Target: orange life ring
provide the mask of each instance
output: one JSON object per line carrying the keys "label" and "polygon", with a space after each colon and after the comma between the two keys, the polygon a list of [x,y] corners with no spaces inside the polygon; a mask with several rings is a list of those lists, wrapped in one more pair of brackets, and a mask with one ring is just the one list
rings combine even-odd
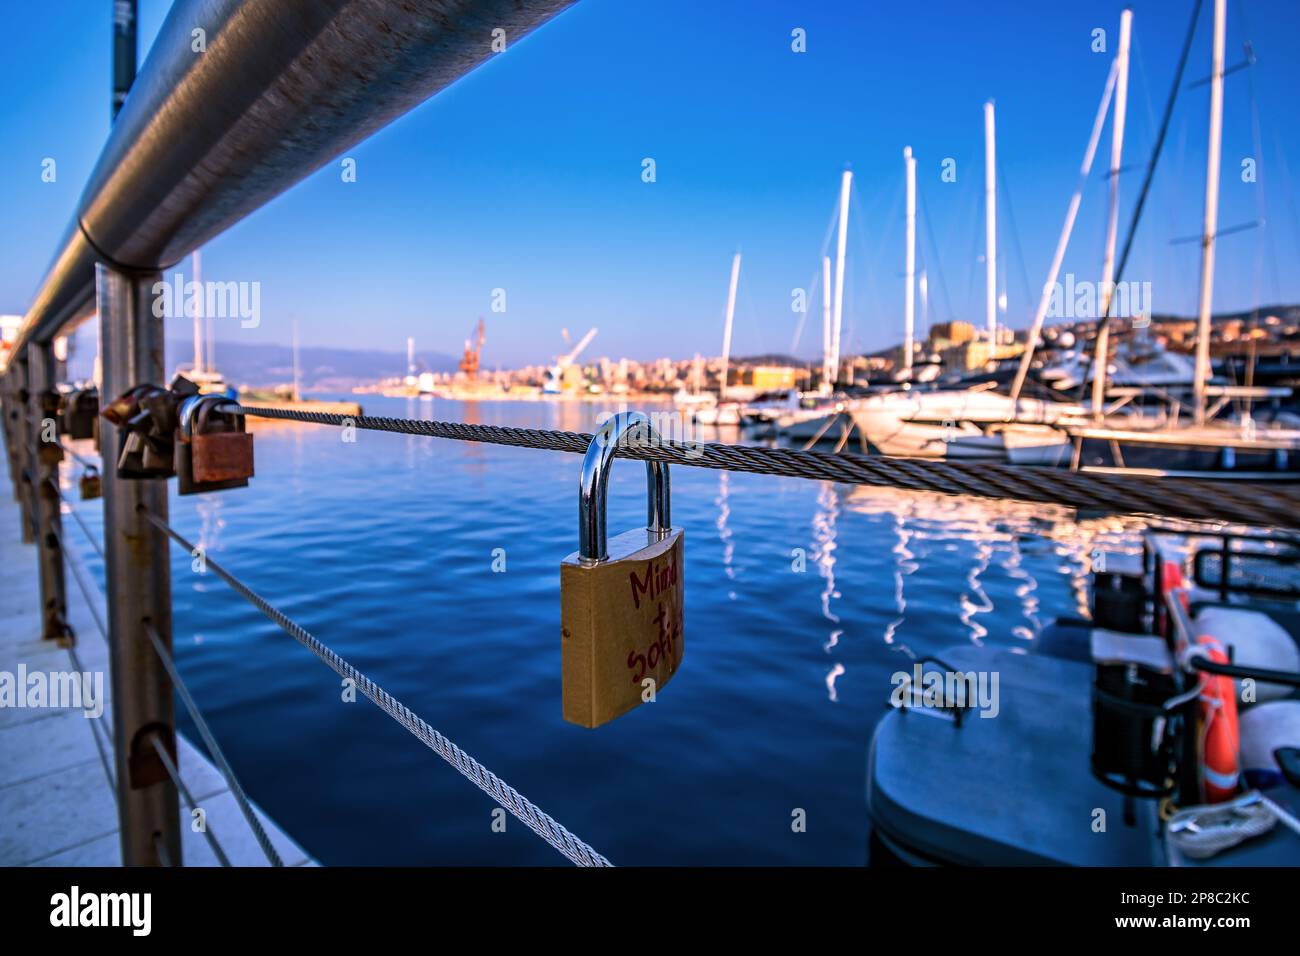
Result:
{"label": "orange life ring", "polygon": [[[1200,728],[1202,739],[1200,775],[1204,800],[1208,803],[1224,802],[1238,795],[1240,771],[1238,715],[1234,683],[1230,677],[1201,672],[1200,677]],[[1219,642],[1212,638],[1203,636],[1197,639],[1209,660],[1227,665],[1229,659]]]}

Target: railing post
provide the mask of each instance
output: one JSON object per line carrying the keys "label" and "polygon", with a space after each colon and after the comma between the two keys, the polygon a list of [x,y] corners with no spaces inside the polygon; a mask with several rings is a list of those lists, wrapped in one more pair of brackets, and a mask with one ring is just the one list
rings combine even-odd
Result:
{"label": "railing post", "polygon": [[10,474],[11,486],[15,501],[20,503],[22,499],[20,476],[20,468],[18,458],[19,451],[18,444],[21,440],[19,429],[20,425],[19,406],[17,399],[17,372],[10,372],[0,382],[0,400],[3,406],[3,432],[6,449],[6,456]]}
{"label": "railing post", "polygon": [[[178,794],[151,742],[155,733],[176,759],[172,684],[145,630],[151,623],[169,652],[172,645],[171,589],[168,538],[141,515],[142,508],[166,521],[169,512],[166,480],[119,480],[115,472],[121,443],[118,430],[105,424],[101,431],[104,534],[112,698],[123,865],[181,865]],[[102,371],[101,399],[104,404],[139,383],[165,384],[163,319],[155,314],[153,285],[161,279],[160,273],[125,274],[98,263],[96,273]]]}
{"label": "railing post", "polygon": [[57,420],[58,406],[56,371],[58,366],[52,342],[32,342],[27,349],[31,448],[30,464],[42,611],[42,638],[69,643],[75,638],[68,624],[59,491],[59,463],[63,455]]}
{"label": "railing post", "polygon": [[34,475],[33,451],[31,437],[27,355],[12,355],[10,373],[14,378],[14,392],[11,413],[13,417],[13,427],[11,434],[17,474],[15,484],[15,497],[21,507],[22,543],[33,543],[34,532],[32,492]]}

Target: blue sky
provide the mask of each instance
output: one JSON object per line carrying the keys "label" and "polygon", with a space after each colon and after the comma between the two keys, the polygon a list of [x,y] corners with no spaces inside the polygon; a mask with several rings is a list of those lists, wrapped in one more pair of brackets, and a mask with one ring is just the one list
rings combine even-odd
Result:
{"label": "blue sky", "polygon": [[[719,352],[730,256],[743,252],[734,351],[789,351],[798,325],[790,293],[816,277],[843,166],[854,169],[844,337],[849,350],[883,348],[902,335],[903,146],[913,146],[924,213],[920,242],[930,277],[930,319],[982,320],[982,102],[996,100],[1002,201],[999,222],[1008,324],[1025,327],[1048,265],[1118,35],[1120,3],[1105,0],[934,0],[802,3],[779,0],[581,0],[576,6],[352,151],[358,182],[344,183],[334,162],[204,248],[204,278],[261,282],[262,326],[220,325],[219,338],[286,343],[296,318],[304,344],[401,350],[409,333],[421,349],[456,352],[479,314],[487,318],[487,366],[543,362],[562,349],[561,330],[601,329],[588,354],[648,358]],[[12,11],[0,47],[0,79],[8,99],[0,121],[1,312],[25,312],[108,132],[110,0],[54,0]],[[1300,86],[1300,5],[1291,0],[1229,0],[1228,63],[1237,63],[1244,39],[1253,42],[1258,66],[1227,79],[1220,227],[1269,218],[1268,225],[1220,241],[1215,306],[1222,311],[1300,298],[1300,180],[1300,123],[1291,98]],[[1184,90],[1126,279],[1151,281],[1156,310],[1190,313],[1195,309],[1199,248],[1169,240],[1198,233],[1202,214],[1208,89]],[[1193,0],[1133,2],[1135,44],[1124,161],[1140,165],[1149,153]],[[1107,131],[1064,270],[1095,279],[1103,241]],[[1206,0],[1188,79],[1209,74],[1210,1]],[[141,0],[142,47],[151,42],[170,4]],[[809,357],[820,347],[817,299],[797,349]],[[1124,175],[1121,229],[1125,228],[1142,172]],[[1256,158],[1261,182],[1241,182],[1241,160]],[[1091,52],[1092,30],[1108,30],[1108,53]],[[940,182],[942,159],[957,160],[957,183]],[[791,52],[791,29],[806,30],[807,53]],[[44,157],[58,162],[56,183],[40,182]],[[641,182],[645,157],[656,161],[657,182]],[[506,312],[491,311],[495,288],[506,289]],[[1252,82],[1261,137],[1252,124]]]}

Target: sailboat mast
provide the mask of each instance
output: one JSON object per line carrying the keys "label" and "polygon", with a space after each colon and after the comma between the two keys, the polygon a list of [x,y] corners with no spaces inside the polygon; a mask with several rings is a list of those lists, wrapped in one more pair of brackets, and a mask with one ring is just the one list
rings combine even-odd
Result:
{"label": "sailboat mast", "polygon": [[193,368],[195,372],[202,373],[204,369],[202,323],[203,304],[204,297],[201,279],[200,251],[196,250],[192,254],[192,267],[193,279],[197,292],[193,318],[194,320],[193,339],[194,351]]}
{"label": "sailboat mast", "polygon": [[1209,349],[1212,307],[1213,280],[1220,177],[1226,14],[1226,0],[1215,0],[1210,106],[1210,117],[1199,304],[1198,327],[1194,380],[1195,418],[1197,424],[1204,423],[1206,410],[1206,388],[1210,371]]}
{"label": "sailboat mast", "polygon": [[823,351],[821,392],[828,393],[832,390],[834,371],[831,359],[832,331],[831,261],[829,256],[823,256]]}
{"label": "sailboat mast", "polygon": [[838,380],[839,370],[844,278],[847,236],[847,227],[852,176],[852,171],[847,169],[843,172],[839,209],[834,308],[831,349],[829,364],[830,380],[832,385]]}
{"label": "sailboat mast", "polygon": [[1109,176],[1109,205],[1098,322],[1093,366],[1092,405],[1094,415],[1099,419],[1103,413],[1109,351],[1109,312],[1114,299],[1115,256],[1118,228],[1119,202],[1119,180],[1122,161],[1122,148],[1125,129],[1132,11],[1126,8],[1121,15],[1119,46],[1116,62],[1115,110],[1112,120],[1112,143]]}
{"label": "sailboat mast", "polygon": [[734,255],[731,271],[725,318],[721,370],[721,376],[719,386],[719,400],[725,398],[727,386],[729,359],[730,352],[736,295],[741,260],[741,256],[739,252]]}
{"label": "sailboat mast", "polygon": [[904,151],[906,178],[906,228],[905,293],[905,328],[902,367],[909,376],[913,365],[914,333],[915,257],[916,191],[915,161],[913,157],[911,147],[907,146]]}
{"label": "sailboat mast", "polygon": [[295,318],[292,323],[292,353],[293,375],[293,401],[301,401],[300,387],[298,321]]}
{"label": "sailboat mast", "polygon": [[917,289],[920,301],[920,308],[922,329],[928,333],[929,327],[928,292],[928,275],[926,270],[922,269],[918,276],[917,283]]}
{"label": "sailboat mast", "polygon": [[1078,185],[1072,196],[1034,319],[1028,334],[1025,347],[1010,394],[1013,401],[1018,400],[1028,373],[1070,239],[1084,190],[1099,143],[1101,134],[1112,96],[1116,80],[1116,68],[1113,63],[1096,116],[1080,170]]}
{"label": "sailboat mast", "polygon": [[990,346],[990,359],[996,341],[997,313],[996,228],[996,158],[994,104],[991,99],[984,104],[985,153],[985,229],[986,299],[986,320]]}

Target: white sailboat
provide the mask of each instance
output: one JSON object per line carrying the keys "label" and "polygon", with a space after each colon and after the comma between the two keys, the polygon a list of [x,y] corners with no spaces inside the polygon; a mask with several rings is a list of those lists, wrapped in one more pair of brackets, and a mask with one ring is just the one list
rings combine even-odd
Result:
{"label": "white sailboat", "polygon": [[196,249],[191,256],[193,282],[196,290],[193,301],[193,323],[194,357],[191,366],[180,366],[176,372],[198,386],[201,393],[208,394],[226,393],[228,389],[225,379],[215,368],[214,355],[214,335],[211,317],[207,317],[205,334],[205,317],[206,307],[204,289],[202,281],[200,252]]}
{"label": "white sailboat", "polygon": [[740,426],[742,419],[741,403],[726,400],[728,381],[730,352],[737,287],[741,263],[741,255],[738,251],[734,256],[730,275],[729,288],[724,323],[724,333],[718,396],[715,403],[696,408],[693,414],[695,422],[700,425],[711,426]]}
{"label": "white sailboat", "polygon": [[[1249,398],[1270,390],[1212,385],[1209,357],[1222,132],[1226,0],[1215,0],[1209,125],[1196,354],[1191,370],[1193,416],[1190,422],[1180,421],[1180,396],[1167,386],[1186,383],[1189,371],[1184,357],[1130,343],[1127,354],[1116,357],[1112,375],[1105,322],[1111,293],[1124,92],[1131,12],[1123,12],[1115,136],[1112,148],[1110,216],[1103,273],[1102,316],[1095,353],[1091,413],[1088,419],[1062,423],[1054,445],[1020,423],[1004,429],[1009,459],[1014,462],[1056,464],[1087,471],[1287,481],[1300,480],[1300,430],[1259,426],[1247,415],[1237,422],[1215,419],[1232,398]],[[1105,398],[1115,399],[1110,409],[1149,394],[1160,394],[1170,406],[1159,414],[1106,415]],[[1163,379],[1164,388],[1153,389]]]}
{"label": "white sailboat", "polygon": [[[1000,394],[990,384],[969,388],[925,389],[906,386],[901,390],[882,393],[853,402],[849,410],[854,423],[876,451],[893,456],[955,458],[998,458],[1004,455],[1003,441],[989,430],[989,425],[1015,420],[1047,425],[1082,411],[1079,406]],[[991,350],[997,339],[995,130],[992,101],[984,104],[986,172],[985,183],[986,332]],[[909,147],[904,153],[907,182],[907,223],[904,370],[910,374],[913,333],[913,294],[915,243],[915,194],[914,161]]]}
{"label": "white sailboat", "polygon": [[839,376],[843,297],[849,207],[853,173],[847,169],[842,174],[838,213],[838,226],[833,301],[831,289],[832,280],[829,257],[823,257],[823,357],[822,380],[818,395],[803,398],[797,407],[779,416],[775,423],[778,433],[793,441],[812,441],[828,435],[835,420],[848,408],[845,401],[834,397],[834,386]]}

